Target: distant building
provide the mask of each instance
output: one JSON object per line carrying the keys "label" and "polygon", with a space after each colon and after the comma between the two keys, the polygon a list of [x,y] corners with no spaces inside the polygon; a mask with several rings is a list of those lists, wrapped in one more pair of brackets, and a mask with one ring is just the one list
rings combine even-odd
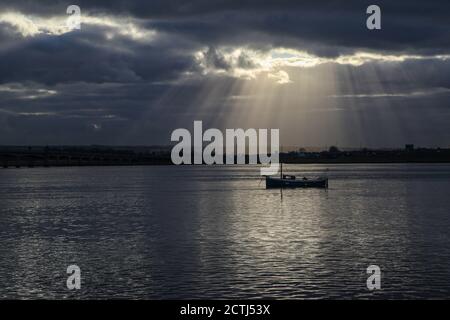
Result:
{"label": "distant building", "polygon": [[405,147],[405,151],[410,151],[408,152],[413,151],[414,151],[414,144],[406,144]]}
{"label": "distant building", "polygon": [[329,148],[328,152],[331,153],[336,154],[334,153],[338,153],[341,151],[337,148],[339,147],[333,146],[329,147]]}

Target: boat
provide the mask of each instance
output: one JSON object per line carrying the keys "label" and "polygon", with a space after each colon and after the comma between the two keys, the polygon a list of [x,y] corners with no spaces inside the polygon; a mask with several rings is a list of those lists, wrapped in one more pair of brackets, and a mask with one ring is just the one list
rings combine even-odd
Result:
{"label": "boat", "polygon": [[276,177],[266,176],[266,189],[275,188],[328,188],[328,178],[326,177],[312,178],[308,178],[304,177],[299,179],[295,176],[291,175],[284,175],[282,171],[282,165],[281,168],[281,172],[280,177]]}
{"label": "boat", "polygon": [[266,189],[275,188],[328,188],[328,178],[314,178],[316,179],[306,178],[298,179],[294,176],[283,175],[282,177],[278,178],[271,177],[266,175]]}

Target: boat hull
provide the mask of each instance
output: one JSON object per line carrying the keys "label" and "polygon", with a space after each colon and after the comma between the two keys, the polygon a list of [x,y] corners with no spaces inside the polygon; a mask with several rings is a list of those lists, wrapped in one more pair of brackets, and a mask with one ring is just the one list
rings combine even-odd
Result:
{"label": "boat hull", "polygon": [[277,188],[328,188],[328,178],[309,179],[305,180],[301,179],[297,180],[298,179],[288,179],[274,178],[266,176],[266,189]]}

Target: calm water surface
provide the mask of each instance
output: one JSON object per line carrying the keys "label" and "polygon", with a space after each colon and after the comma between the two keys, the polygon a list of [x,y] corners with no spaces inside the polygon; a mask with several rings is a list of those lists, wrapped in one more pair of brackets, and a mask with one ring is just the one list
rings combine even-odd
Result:
{"label": "calm water surface", "polygon": [[[244,166],[218,167],[110,167],[0,169],[0,298],[232,298],[343,298],[450,298],[450,165],[387,165],[285,165],[285,171],[294,174],[319,175],[329,168],[330,186],[328,190],[303,189],[284,190],[281,198],[280,190],[265,190],[258,176],[259,168]],[[76,293],[66,290],[66,267],[76,263],[82,269],[82,289]],[[374,293],[366,289],[366,268],[372,263],[382,268],[382,288]]]}

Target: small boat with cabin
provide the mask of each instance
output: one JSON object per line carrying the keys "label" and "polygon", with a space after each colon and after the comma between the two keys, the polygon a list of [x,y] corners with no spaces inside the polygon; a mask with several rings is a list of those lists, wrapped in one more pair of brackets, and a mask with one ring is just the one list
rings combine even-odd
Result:
{"label": "small boat with cabin", "polygon": [[266,176],[266,189],[275,188],[328,188],[328,177],[308,178],[304,177],[299,179],[295,176],[291,175],[284,175],[282,171],[282,164],[281,169],[280,177],[276,177]]}

